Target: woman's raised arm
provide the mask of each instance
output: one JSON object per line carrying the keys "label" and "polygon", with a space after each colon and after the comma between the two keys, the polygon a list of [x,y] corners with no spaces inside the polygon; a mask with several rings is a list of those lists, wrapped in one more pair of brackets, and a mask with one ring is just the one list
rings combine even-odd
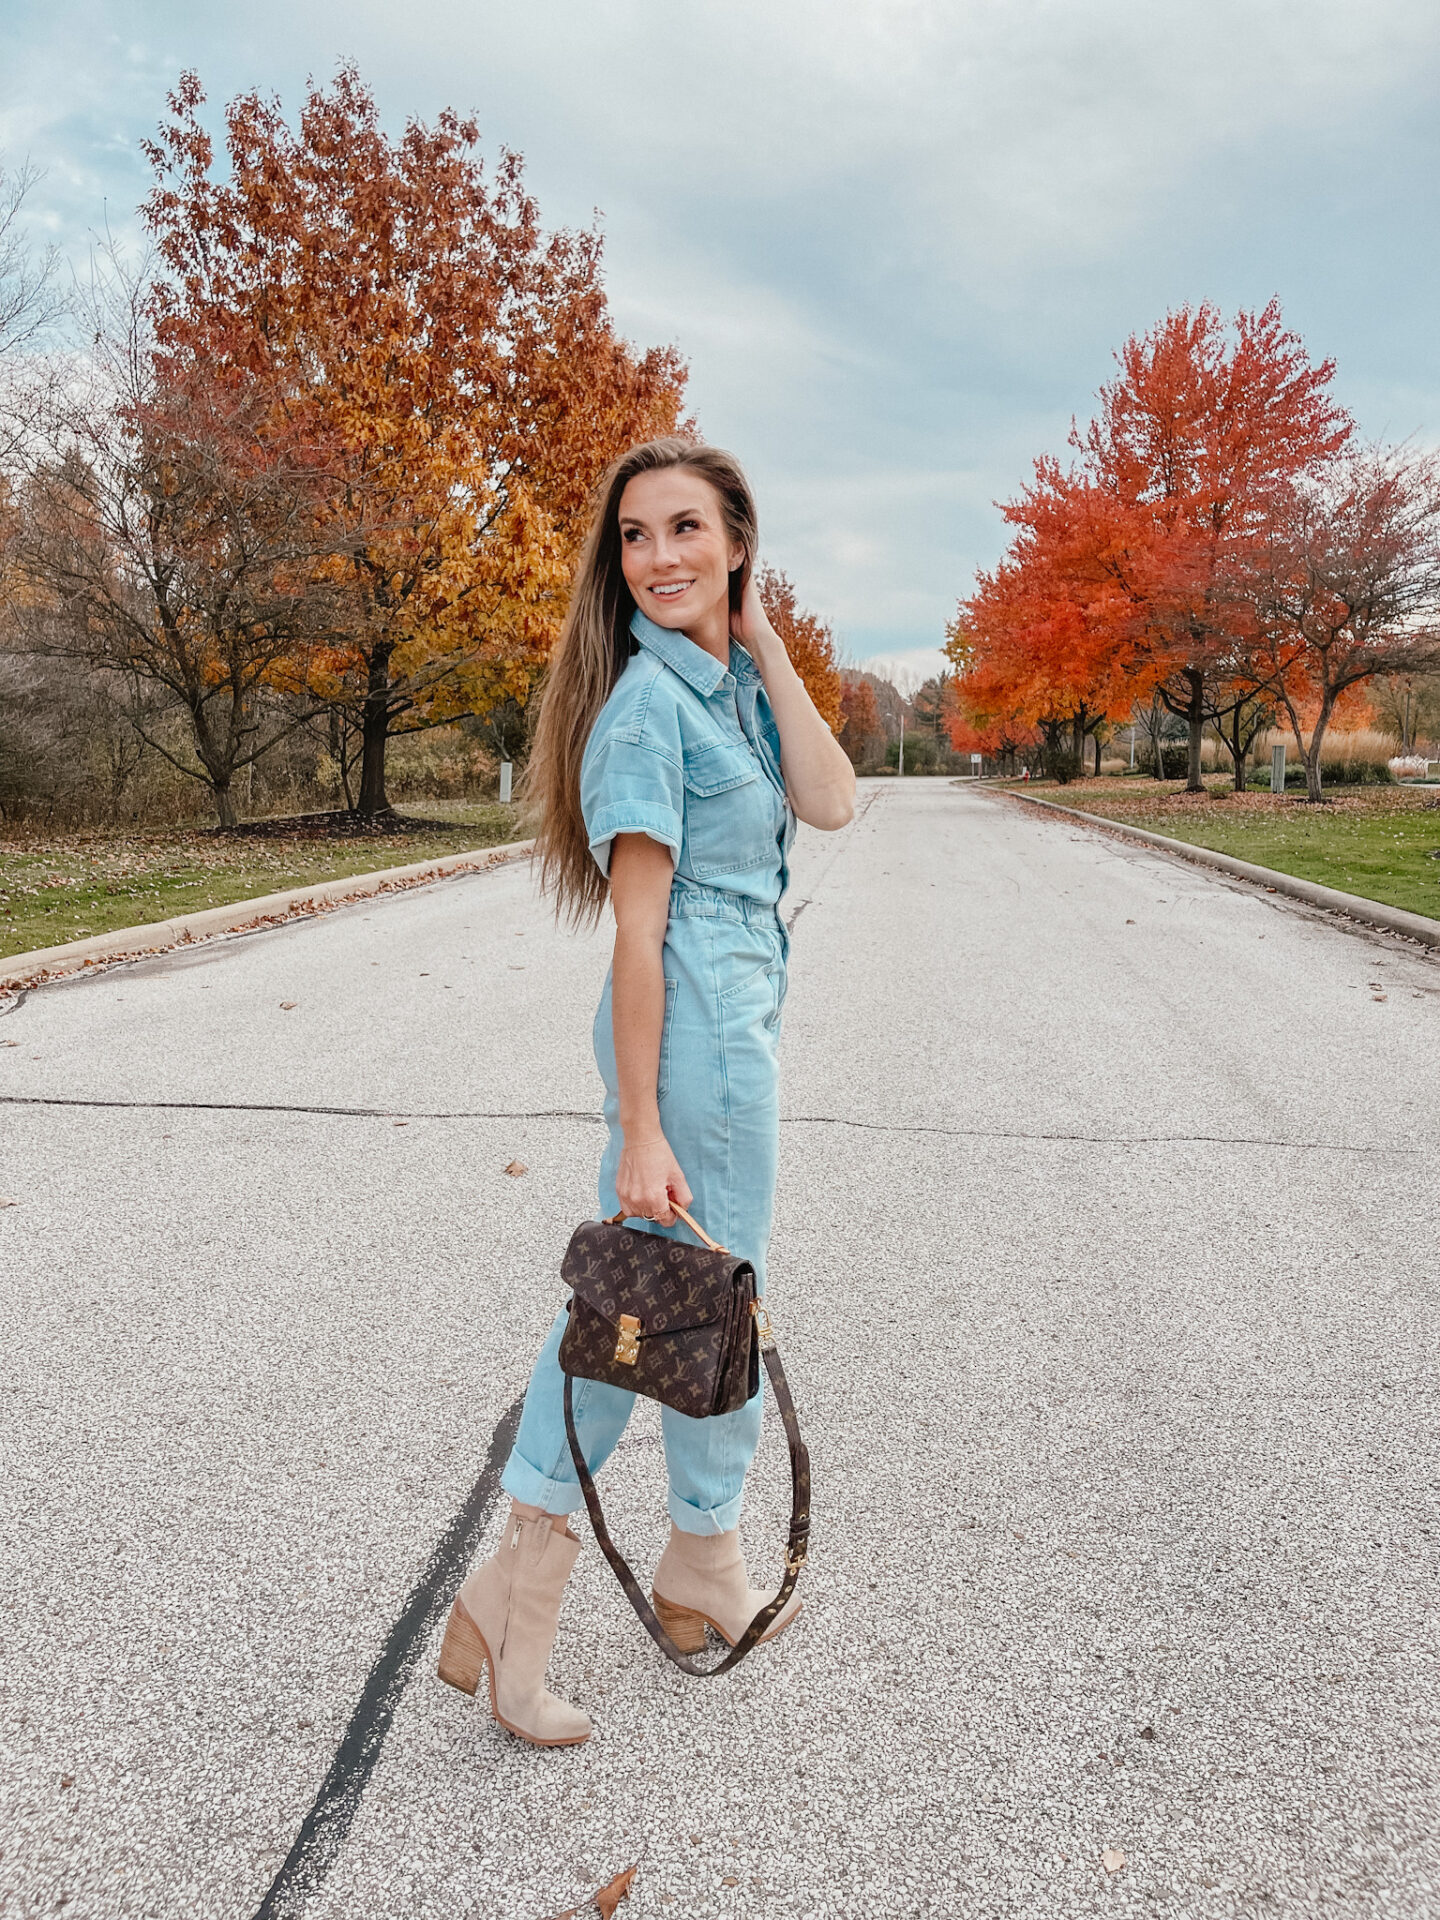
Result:
{"label": "woman's raised arm", "polygon": [[835,830],[849,823],[854,813],[855,772],[846,754],[815,707],[782,642],[769,622],[752,576],[747,583],[740,613],[731,615],[731,634],[750,654],[762,676],[781,737],[782,761],[787,791],[798,820],[822,830]]}

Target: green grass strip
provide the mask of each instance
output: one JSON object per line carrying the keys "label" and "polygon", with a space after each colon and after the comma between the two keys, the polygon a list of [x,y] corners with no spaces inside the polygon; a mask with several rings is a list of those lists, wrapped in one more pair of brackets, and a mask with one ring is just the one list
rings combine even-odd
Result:
{"label": "green grass strip", "polygon": [[1234,794],[1226,785],[1214,784],[1205,798],[1185,795],[1174,787],[1114,778],[1059,787],[1047,782],[1032,783],[1028,790],[1064,805],[1129,824],[1368,899],[1440,919],[1440,795],[1432,788],[1338,789],[1319,807],[1294,796],[1281,798],[1265,793]]}
{"label": "green grass strip", "polygon": [[0,956],[12,955],[320,882],[449,856],[523,837],[516,807],[488,805],[425,808],[428,819],[409,831],[333,839],[313,833],[254,839],[178,829],[161,832],[79,832],[64,836],[12,833],[0,842]]}

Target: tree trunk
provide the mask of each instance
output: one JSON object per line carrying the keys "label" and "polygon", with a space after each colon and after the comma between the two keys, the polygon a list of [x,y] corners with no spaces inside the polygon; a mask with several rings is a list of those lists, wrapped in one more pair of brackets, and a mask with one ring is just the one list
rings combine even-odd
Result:
{"label": "tree trunk", "polygon": [[1184,676],[1189,688],[1190,696],[1186,710],[1188,737],[1188,751],[1186,791],[1191,792],[1205,792],[1201,769],[1201,749],[1203,741],[1204,713],[1204,677],[1201,671],[1192,668],[1185,670]]}
{"label": "tree trunk", "polygon": [[1243,706],[1237,706],[1231,710],[1230,718],[1232,731],[1227,741],[1227,745],[1232,754],[1233,782],[1235,793],[1243,793],[1245,789],[1246,762],[1248,758],[1249,742],[1244,740],[1243,717]]}
{"label": "tree trunk", "polygon": [[1310,744],[1305,756],[1308,802],[1320,803],[1323,799],[1320,764],[1322,746],[1332,709],[1332,701],[1327,696],[1322,702],[1311,732]]}
{"label": "tree trunk", "polygon": [[205,779],[210,788],[219,826],[223,829],[234,828],[238,822],[232,791],[233,763],[236,753],[233,726],[224,746],[218,741],[202,694],[187,700],[196,754],[204,771]]}
{"label": "tree trunk", "polygon": [[362,748],[359,798],[356,810],[363,819],[371,820],[390,810],[385,785],[385,760],[388,741],[390,686],[388,668],[391,649],[388,645],[374,649],[369,658],[367,688],[362,717]]}
{"label": "tree trunk", "polygon": [[230,784],[228,778],[223,782],[212,780],[212,795],[217,814],[218,824],[223,829],[232,829],[239,823]]}
{"label": "tree trunk", "polygon": [[1153,696],[1147,729],[1151,743],[1154,777],[1162,783],[1165,778],[1163,727],[1163,708],[1158,696]]}
{"label": "tree trunk", "polygon": [[1101,745],[1097,731],[1094,737],[1094,775],[1098,778],[1101,773],[1101,760],[1102,756]]}

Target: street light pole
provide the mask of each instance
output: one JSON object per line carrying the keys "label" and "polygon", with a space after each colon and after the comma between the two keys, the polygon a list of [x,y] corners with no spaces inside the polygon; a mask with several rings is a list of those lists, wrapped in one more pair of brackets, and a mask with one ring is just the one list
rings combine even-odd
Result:
{"label": "street light pole", "polygon": [[905,719],[903,708],[900,715],[900,735],[898,761],[898,776],[904,776],[904,753]]}

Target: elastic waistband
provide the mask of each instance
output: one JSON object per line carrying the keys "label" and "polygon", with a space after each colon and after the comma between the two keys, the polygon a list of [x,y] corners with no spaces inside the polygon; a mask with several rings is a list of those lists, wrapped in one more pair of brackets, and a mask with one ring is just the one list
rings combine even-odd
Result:
{"label": "elastic waistband", "polygon": [[723,889],[711,887],[686,879],[677,878],[673,883],[670,901],[670,915],[703,918],[728,918],[763,929],[783,931],[777,906],[765,904]]}

